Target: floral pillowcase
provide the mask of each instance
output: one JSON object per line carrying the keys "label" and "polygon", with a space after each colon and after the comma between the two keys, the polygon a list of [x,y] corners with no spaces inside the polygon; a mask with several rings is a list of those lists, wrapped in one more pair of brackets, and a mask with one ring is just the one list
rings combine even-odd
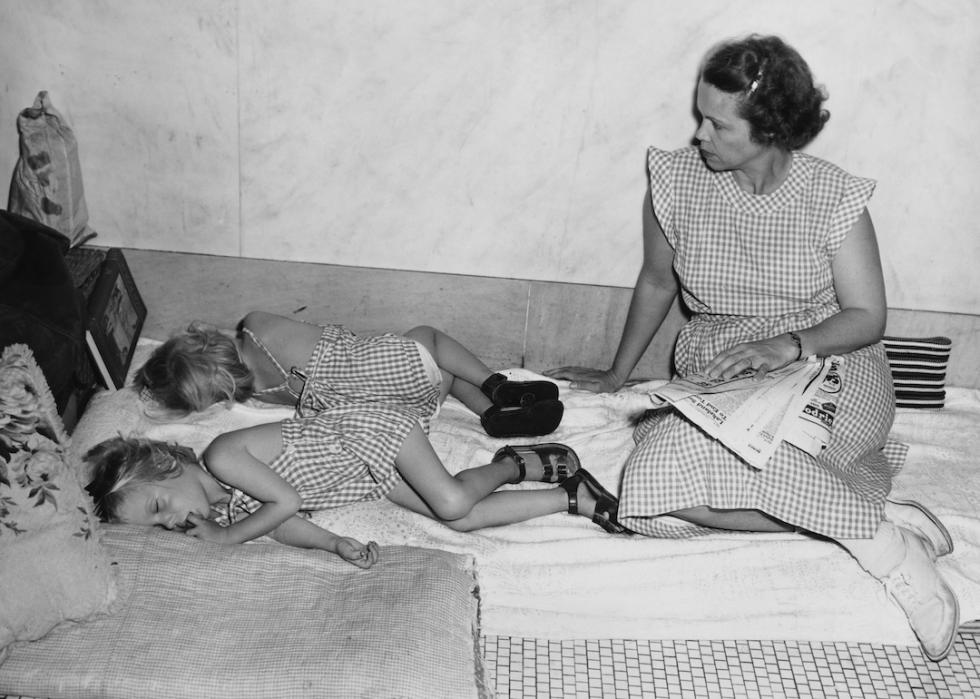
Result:
{"label": "floral pillowcase", "polygon": [[6,347],[0,357],[0,663],[10,642],[36,640],[63,621],[81,621],[109,610],[116,595],[115,577],[100,540],[99,524],[91,502],[76,478],[77,468],[47,383],[28,346],[20,344]]}

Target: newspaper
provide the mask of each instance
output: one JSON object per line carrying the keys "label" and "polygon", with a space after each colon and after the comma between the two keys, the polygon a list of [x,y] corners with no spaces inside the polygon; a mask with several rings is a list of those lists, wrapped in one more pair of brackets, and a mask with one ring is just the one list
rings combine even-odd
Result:
{"label": "newspaper", "polygon": [[655,407],[670,405],[755,468],[763,469],[781,442],[785,441],[816,457],[828,442],[833,426],[841,384],[840,367],[843,359],[838,356],[800,360],[757,379],[755,370],[747,370],[729,379],[710,378],[700,373],[677,379],[651,392],[650,398]]}

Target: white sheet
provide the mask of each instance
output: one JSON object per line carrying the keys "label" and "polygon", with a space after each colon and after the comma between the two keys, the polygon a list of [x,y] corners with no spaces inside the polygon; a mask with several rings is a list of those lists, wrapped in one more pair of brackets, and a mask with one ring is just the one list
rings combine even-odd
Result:
{"label": "white sheet", "polygon": [[[866,642],[917,646],[902,612],[886,597],[882,587],[835,544],[791,534],[719,534],[692,540],[663,540],[607,534],[584,518],[560,513],[519,524],[464,534],[383,501],[317,513],[314,521],[336,532],[387,545],[419,545],[475,555],[481,583],[483,630],[485,634],[542,638],[765,639]],[[962,621],[980,618],[980,483],[974,463],[980,446],[980,391],[951,388],[943,411],[899,410],[892,436],[911,445],[906,465],[895,483],[894,494],[920,499],[942,518],[955,538],[955,553],[940,560],[939,567],[960,598]],[[609,396],[569,390],[567,383],[561,386],[566,412],[561,428],[546,439],[571,444],[590,471],[612,490],[616,490],[624,461],[632,446],[631,417],[645,405],[644,384]],[[138,431],[156,438],[177,440],[199,450],[221,431],[289,416],[287,409],[248,406],[218,407],[181,424],[155,423],[139,415],[136,395],[126,390],[97,396],[73,438],[79,451],[112,433]],[[486,462],[504,441],[486,437],[476,417],[451,398],[433,424],[431,441],[451,472]],[[537,375],[517,368],[507,373],[521,379]],[[548,487],[526,482],[516,488]]]}

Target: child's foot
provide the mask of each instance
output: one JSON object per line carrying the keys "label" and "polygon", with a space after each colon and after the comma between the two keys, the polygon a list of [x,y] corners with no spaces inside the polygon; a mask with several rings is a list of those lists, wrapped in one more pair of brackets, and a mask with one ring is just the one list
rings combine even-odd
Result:
{"label": "child's foot", "polygon": [[529,405],[536,402],[550,400],[557,400],[559,396],[558,386],[554,383],[542,380],[518,382],[508,380],[506,376],[499,373],[494,373],[481,385],[481,391],[498,407],[520,407]]}
{"label": "child's foot", "polygon": [[578,514],[588,517],[606,531],[610,533],[630,533],[627,529],[618,522],[618,513],[619,501],[597,481],[594,476],[583,468],[579,468],[575,474],[561,483],[560,487],[566,491],[568,499],[568,513],[573,514]]}
{"label": "child's foot", "polygon": [[544,400],[531,403],[527,406],[508,408],[495,405],[487,409],[481,417],[481,423],[488,436],[499,438],[543,436],[556,430],[562,419],[564,407],[559,400]]}
{"label": "child's foot", "polygon": [[527,480],[555,483],[561,483],[580,469],[580,461],[575,451],[566,445],[555,443],[542,443],[544,444],[525,445],[513,447],[509,445],[498,450],[490,462],[494,463],[510,458],[518,469],[518,476],[509,482],[514,484]]}

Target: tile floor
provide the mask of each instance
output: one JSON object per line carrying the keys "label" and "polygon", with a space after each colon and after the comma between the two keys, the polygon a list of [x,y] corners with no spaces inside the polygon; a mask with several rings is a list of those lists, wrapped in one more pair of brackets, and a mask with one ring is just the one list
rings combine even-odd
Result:
{"label": "tile floor", "polygon": [[972,699],[980,696],[980,632],[962,631],[949,657],[941,663],[928,662],[917,648],[864,644],[755,641],[698,641],[595,640],[559,641],[493,636],[481,638],[486,665],[499,697],[547,699],[563,698],[614,699],[661,697],[689,699],[821,698]]}

